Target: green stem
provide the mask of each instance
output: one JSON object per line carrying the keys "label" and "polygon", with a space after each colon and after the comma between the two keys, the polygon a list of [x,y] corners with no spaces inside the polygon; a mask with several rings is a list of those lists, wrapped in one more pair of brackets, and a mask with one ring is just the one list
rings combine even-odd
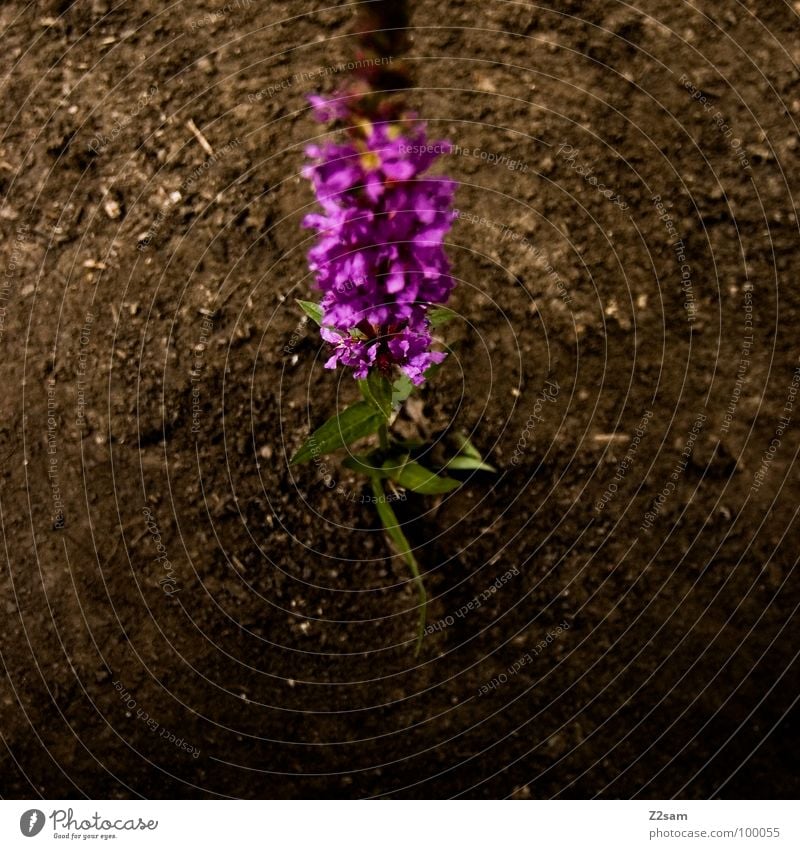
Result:
{"label": "green stem", "polygon": [[376,500],[376,506],[383,525],[401,555],[408,565],[412,573],[417,588],[419,600],[419,611],[417,637],[415,649],[415,657],[419,654],[423,639],[427,617],[427,595],[421,576],[418,564],[411,549],[410,544],[401,529],[395,513],[387,501],[380,478],[372,476],[372,487]]}
{"label": "green stem", "polygon": [[379,443],[381,450],[387,450],[389,446],[389,442],[388,427],[386,423],[385,423],[380,426],[378,431]]}

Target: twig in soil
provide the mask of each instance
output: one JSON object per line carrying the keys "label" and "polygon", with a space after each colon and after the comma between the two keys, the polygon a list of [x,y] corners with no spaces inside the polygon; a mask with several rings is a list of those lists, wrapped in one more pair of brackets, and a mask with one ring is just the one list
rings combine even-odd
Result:
{"label": "twig in soil", "polygon": [[186,125],[193,134],[207,155],[214,156],[214,150],[208,141],[191,118],[187,120]]}
{"label": "twig in soil", "polygon": [[622,443],[630,441],[630,436],[626,434],[614,433],[602,433],[600,434],[595,434],[593,438],[595,442],[604,443],[606,444],[614,442],[618,442]]}

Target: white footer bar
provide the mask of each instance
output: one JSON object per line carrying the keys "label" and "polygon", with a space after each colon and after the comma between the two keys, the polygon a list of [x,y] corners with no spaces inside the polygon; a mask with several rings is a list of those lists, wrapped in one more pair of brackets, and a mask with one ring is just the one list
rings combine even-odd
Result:
{"label": "white footer bar", "polygon": [[487,801],[168,801],[52,801],[0,801],[0,847],[77,843],[123,847],[220,847],[226,849],[258,847],[332,849],[537,849],[544,846],[559,849],[640,849],[644,847],[774,847],[800,847],[798,803],[789,801]]}

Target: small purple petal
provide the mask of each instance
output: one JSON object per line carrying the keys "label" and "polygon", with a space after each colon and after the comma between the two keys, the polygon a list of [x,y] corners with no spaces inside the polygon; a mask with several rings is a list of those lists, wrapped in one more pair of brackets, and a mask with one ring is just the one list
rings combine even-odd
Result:
{"label": "small purple petal", "polygon": [[[423,382],[426,369],[446,358],[444,353],[431,351],[432,340],[425,312],[430,304],[445,303],[455,285],[444,249],[444,239],[456,215],[451,207],[456,184],[448,178],[422,175],[439,156],[452,150],[448,141],[428,142],[424,124],[411,116],[409,121],[401,125],[383,121],[359,126],[361,135],[341,144],[331,143],[308,145],[306,152],[312,162],[303,169],[304,176],[312,182],[323,213],[311,213],[303,218],[303,226],[317,231],[318,241],[309,253],[309,265],[323,294],[324,323],[320,336],[334,347],[325,367],[341,365],[353,368],[356,377],[365,377],[371,368],[398,366],[417,384]],[[324,121],[341,120],[354,124],[346,96],[329,99],[314,95],[309,98],[317,118]]]}

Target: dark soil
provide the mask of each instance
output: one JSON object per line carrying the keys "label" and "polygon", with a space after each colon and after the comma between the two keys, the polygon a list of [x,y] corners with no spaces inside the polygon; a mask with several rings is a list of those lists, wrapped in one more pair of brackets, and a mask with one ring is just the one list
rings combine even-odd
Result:
{"label": "dark soil", "polygon": [[436,135],[485,154],[454,154],[440,167],[462,183],[449,250],[461,283],[452,302],[461,319],[442,330],[456,351],[399,426],[437,436],[449,427],[466,429],[500,473],[473,475],[450,497],[409,498],[397,505],[426,573],[432,631],[415,659],[416,591],[382,533],[364,483],[334,463],[337,489],[326,488],[321,466],[288,467],[287,459],[312,429],[358,394],[350,376],[323,370],[324,349],[293,301],[314,291],[305,261],[309,235],[298,224],[314,199],[300,172],[306,140],[323,132],[306,109],[305,93],[334,87],[336,75],[318,72],[353,58],[352,7],[319,2],[203,2],[11,1],[1,6],[3,62],[0,228],[4,236],[0,519],[3,533],[0,793],[7,797],[554,797],[790,797],[798,795],[798,473],[800,288],[797,214],[800,94],[797,4],[746,2],[415,2],[409,64],[418,87],[408,98]]}

